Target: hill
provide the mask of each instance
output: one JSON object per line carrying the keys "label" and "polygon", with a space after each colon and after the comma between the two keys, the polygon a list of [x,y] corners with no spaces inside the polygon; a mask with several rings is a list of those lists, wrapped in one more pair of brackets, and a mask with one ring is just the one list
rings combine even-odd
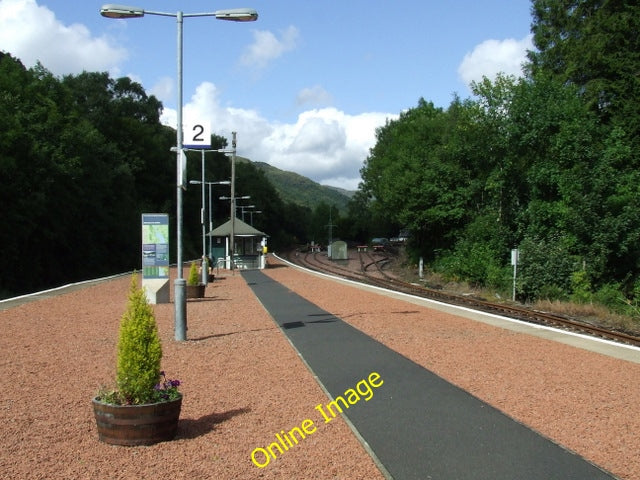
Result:
{"label": "hill", "polygon": [[355,192],[342,189],[336,187],[324,186],[317,183],[308,178],[293,172],[283,171],[264,162],[252,162],[248,159],[241,157],[237,157],[237,161],[251,162],[257,168],[262,171],[281,197],[283,201],[293,203],[313,209],[319,204],[323,203],[337,207],[340,212],[346,212],[347,205],[351,197]]}

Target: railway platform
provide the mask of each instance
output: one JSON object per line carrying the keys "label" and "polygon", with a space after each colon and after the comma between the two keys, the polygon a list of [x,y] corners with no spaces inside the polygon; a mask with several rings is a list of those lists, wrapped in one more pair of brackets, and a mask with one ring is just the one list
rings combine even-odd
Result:
{"label": "railway platform", "polygon": [[325,405],[317,405],[318,423],[333,421],[341,413],[387,477],[395,479],[523,480],[556,479],[615,479],[610,474],[504,414],[498,410],[361,332],[347,323],[296,294],[261,271],[245,271],[242,276],[312,372],[331,400]]}

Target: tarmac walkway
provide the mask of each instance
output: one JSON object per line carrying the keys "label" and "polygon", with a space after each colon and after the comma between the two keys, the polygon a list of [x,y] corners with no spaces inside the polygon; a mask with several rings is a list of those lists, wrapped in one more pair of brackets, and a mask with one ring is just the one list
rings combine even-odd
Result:
{"label": "tarmac walkway", "polygon": [[335,316],[321,309],[258,270],[242,271],[243,278],[295,348],[331,398],[327,405],[317,405],[317,421],[328,423],[342,410],[342,414],[389,478],[397,480],[411,479],[476,480],[556,480],[615,479],[611,475],[505,415],[496,409],[376,341]]}

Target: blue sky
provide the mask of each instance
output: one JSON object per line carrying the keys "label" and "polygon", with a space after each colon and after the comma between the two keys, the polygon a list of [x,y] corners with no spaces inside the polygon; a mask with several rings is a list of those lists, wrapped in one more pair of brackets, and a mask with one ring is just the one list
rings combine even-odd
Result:
{"label": "blue sky", "polygon": [[[427,0],[322,0],[265,0],[219,1],[127,0],[120,3],[142,7],[147,11],[201,13],[230,8],[251,7],[259,12],[259,21],[250,23],[223,22],[211,17],[184,18],[184,118],[210,122],[212,131],[230,139],[230,131],[238,131],[238,154],[307,176],[320,183],[350,189],[357,188],[360,168],[375,140],[375,128],[424,99],[446,109],[454,94],[469,98],[469,82],[501,72],[518,75],[527,49],[531,49],[529,0],[452,0],[446,3]],[[139,19],[117,20],[101,17],[99,11],[104,2],[56,0],[0,0],[0,47],[31,67],[38,60],[56,75],[93,71],[108,71],[113,77],[130,76],[164,103],[163,122],[175,126],[176,109],[176,19],[149,15]]]}

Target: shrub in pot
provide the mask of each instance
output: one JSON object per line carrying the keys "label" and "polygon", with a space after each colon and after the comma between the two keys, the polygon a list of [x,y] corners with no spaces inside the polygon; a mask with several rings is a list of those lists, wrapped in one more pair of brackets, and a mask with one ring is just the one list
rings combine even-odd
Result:
{"label": "shrub in pot", "polygon": [[154,312],[148,302],[143,290],[137,286],[137,277],[134,273],[132,277],[127,308],[121,319],[117,349],[116,388],[109,390],[103,388],[93,400],[94,414],[97,422],[99,439],[108,443],[124,445],[147,445],[171,439],[175,436],[181,407],[182,395],[178,390],[179,381],[167,379],[161,368],[162,350]]}
{"label": "shrub in pot", "polygon": [[189,273],[187,278],[186,293],[186,298],[203,298],[205,293],[205,285],[201,281],[201,276],[198,270],[196,262],[191,262]]}

